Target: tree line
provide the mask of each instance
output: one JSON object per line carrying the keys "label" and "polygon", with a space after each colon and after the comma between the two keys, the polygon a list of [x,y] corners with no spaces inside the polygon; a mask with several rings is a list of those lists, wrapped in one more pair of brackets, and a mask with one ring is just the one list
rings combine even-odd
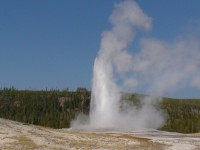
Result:
{"label": "tree line", "polygon": [[[4,88],[0,89],[0,117],[3,118],[14,120],[22,122],[26,124],[32,124],[55,128],[66,128],[70,127],[70,123],[73,118],[80,113],[89,114],[89,108],[91,96],[91,92],[84,88],[78,88],[74,91],[64,90],[42,90],[38,91],[30,90],[18,90],[12,87],[13,88]],[[200,99],[179,99],[163,98],[163,101],[155,105],[162,109],[166,112],[167,116],[167,120],[164,126],[160,130],[172,131],[174,132],[191,133],[200,132]],[[122,98],[132,102],[138,106],[141,104],[141,98],[146,95],[132,94],[123,94]]]}
{"label": "tree line", "polygon": [[0,90],[0,117],[18,121],[30,124],[40,125],[55,128],[66,128],[70,126],[70,122],[75,116],[77,114],[82,112],[83,113],[88,114],[89,110],[90,92],[84,88],[80,88],[75,91],[62,90],[43,90],[39,91],[27,90],[18,90],[14,88],[5,88]]}

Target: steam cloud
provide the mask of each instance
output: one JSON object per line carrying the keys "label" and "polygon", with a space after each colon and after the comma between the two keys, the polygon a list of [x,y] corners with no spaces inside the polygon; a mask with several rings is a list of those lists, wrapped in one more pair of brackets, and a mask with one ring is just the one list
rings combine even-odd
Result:
{"label": "steam cloud", "polygon": [[197,38],[190,36],[184,37],[180,37],[169,43],[153,38],[142,38],[140,41],[140,48],[136,53],[132,54],[127,50],[129,44],[133,41],[138,30],[150,31],[152,26],[152,19],[144,13],[134,0],[127,0],[114,5],[116,6],[109,19],[109,20],[113,27],[110,31],[105,31],[102,33],[101,46],[98,55],[95,60],[93,74],[92,98],[90,108],[90,114],[89,119],[84,116],[78,116],[78,118],[71,123],[72,128],[91,128],[95,129],[102,128],[120,130],[133,130],[151,128],[155,129],[161,127],[165,120],[164,116],[162,111],[154,107],[154,105],[158,99],[154,97],[146,97],[142,100],[143,104],[140,109],[125,102],[121,102],[121,92],[128,89],[134,91],[143,90],[150,95],[155,95],[160,96],[187,86],[200,88],[200,46]]}

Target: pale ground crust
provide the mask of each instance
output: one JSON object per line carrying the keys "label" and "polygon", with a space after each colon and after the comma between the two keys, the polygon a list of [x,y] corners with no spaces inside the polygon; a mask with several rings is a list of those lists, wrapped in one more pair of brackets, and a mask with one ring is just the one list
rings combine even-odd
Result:
{"label": "pale ground crust", "polygon": [[200,150],[200,134],[182,134],[165,132],[153,131],[144,131],[124,133],[120,132],[97,132],[87,131],[87,132],[71,130],[63,129],[54,129],[46,128],[39,126],[29,125],[13,121],[2,119],[0,119],[0,150],[25,150],[29,149],[40,150],[57,150],[55,149],[64,150],[126,150],[160,150]]}

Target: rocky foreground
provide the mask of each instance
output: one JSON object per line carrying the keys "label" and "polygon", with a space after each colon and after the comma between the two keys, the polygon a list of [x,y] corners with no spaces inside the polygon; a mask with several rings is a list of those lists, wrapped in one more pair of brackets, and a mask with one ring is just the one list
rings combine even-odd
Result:
{"label": "rocky foreground", "polygon": [[182,134],[165,132],[153,131],[145,131],[126,133],[102,132],[85,132],[63,129],[53,129],[36,126],[3,119],[0,119],[0,149],[3,150],[24,150],[22,149],[48,150],[52,149],[53,150],[59,149],[60,150],[77,150],[75,149],[84,150],[120,150],[133,150],[131,149],[137,150],[141,149],[148,150],[166,149],[173,150],[200,150],[200,134]]}

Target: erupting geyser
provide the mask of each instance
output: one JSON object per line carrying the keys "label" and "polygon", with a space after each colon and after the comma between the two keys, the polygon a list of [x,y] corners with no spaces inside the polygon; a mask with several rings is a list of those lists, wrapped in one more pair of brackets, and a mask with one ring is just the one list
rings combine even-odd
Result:
{"label": "erupting geyser", "polygon": [[89,117],[79,115],[71,124],[72,128],[102,129],[125,130],[132,130],[152,128],[156,129],[162,126],[164,122],[163,112],[157,108],[153,107],[158,98],[146,97],[142,100],[142,104],[139,109],[127,103],[121,101],[121,92],[128,88],[134,91],[141,89],[145,92],[151,95],[155,95],[159,96],[178,89],[183,88],[188,85],[192,87],[200,87],[200,58],[199,45],[195,37],[191,38],[191,37],[180,38],[172,43],[167,43],[154,38],[142,39],[140,43],[140,50],[133,54],[128,52],[127,48],[134,39],[137,30],[149,31],[151,30],[152,22],[151,18],[144,13],[134,0],[126,0],[115,5],[115,7],[109,19],[113,29],[103,32],[101,42],[101,46],[98,55],[95,60],[93,74],[92,97],[90,107],[90,113]]}
{"label": "erupting geyser", "polygon": [[115,75],[120,75],[129,71],[129,64],[131,61],[131,56],[126,49],[128,45],[134,38],[136,29],[140,28],[142,29],[149,30],[151,27],[151,18],[144,14],[135,2],[131,1],[126,1],[115,5],[115,9],[110,17],[110,21],[113,27],[110,31],[104,31],[102,35],[101,46],[97,57],[94,64],[92,95],[90,121],[91,126],[102,128],[121,128],[121,124],[127,124],[127,122],[123,122],[124,116],[121,115],[120,104],[121,95],[120,93],[121,89],[116,83],[115,79]]}

